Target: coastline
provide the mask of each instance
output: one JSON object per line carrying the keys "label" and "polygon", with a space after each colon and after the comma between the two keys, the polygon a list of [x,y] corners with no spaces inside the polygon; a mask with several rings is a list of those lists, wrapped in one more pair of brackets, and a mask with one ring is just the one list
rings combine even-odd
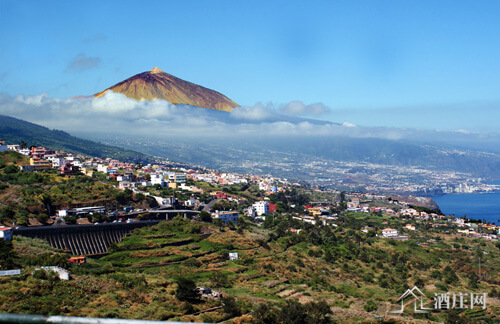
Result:
{"label": "coastline", "polygon": [[435,202],[443,213],[447,215],[454,215],[456,218],[466,216],[471,219],[499,224],[500,222],[500,190],[493,191],[487,192],[463,193],[453,193],[440,195],[426,196]]}

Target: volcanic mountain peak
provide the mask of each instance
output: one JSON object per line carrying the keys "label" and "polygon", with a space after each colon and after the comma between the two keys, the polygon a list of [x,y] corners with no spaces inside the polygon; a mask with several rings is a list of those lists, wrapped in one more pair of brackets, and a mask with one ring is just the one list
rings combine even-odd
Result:
{"label": "volcanic mountain peak", "polygon": [[160,73],[166,73],[157,67],[155,67],[149,72],[153,74]]}
{"label": "volcanic mountain peak", "polygon": [[105,90],[94,95],[94,97],[102,97],[106,92],[110,90],[117,93],[121,93],[130,98],[137,100],[144,100],[148,101],[157,100],[166,100],[173,104],[183,104],[212,109],[227,111],[231,111],[239,105],[227,97],[218,92],[178,78],[163,71],[155,66],[152,70],[135,75],[110,87]]}

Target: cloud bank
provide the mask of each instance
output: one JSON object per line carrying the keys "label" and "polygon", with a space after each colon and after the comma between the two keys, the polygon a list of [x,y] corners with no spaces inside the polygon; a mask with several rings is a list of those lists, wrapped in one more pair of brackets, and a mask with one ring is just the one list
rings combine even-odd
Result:
{"label": "cloud bank", "polygon": [[295,101],[286,105],[260,104],[236,108],[230,113],[184,105],[173,105],[166,101],[137,101],[111,91],[101,98],[88,97],[62,98],[52,98],[45,94],[12,97],[7,95],[0,95],[0,114],[18,118],[54,129],[64,130],[71,134],[82,135],[103,134],[116,135],[125,137],[144,136],[166,140],[170,138],[183,137],[197,138],[220,137],[242,140],[252,137],[268,137],[343,136],[359,138],[378,138],[394,140],[406,140],[427,139],[433,142],[437,137],[455,139],[459,136],[469,139],[485,135],[469,134],[462,132],[434,132],[399,128],[361,127],[348,122],[340,124],[296,117],[291,115],[307,113],[319,114],[329,110],[321,104],[308,105]]}

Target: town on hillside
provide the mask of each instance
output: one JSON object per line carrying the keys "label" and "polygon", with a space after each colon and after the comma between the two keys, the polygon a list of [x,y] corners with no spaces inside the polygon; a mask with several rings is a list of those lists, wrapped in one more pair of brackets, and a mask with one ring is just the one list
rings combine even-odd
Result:
{"label": "town on hillside", "polygon": [[[341,219],[341,215],[348,213],[373,213],[409,221],[398,229],[365,227],[364,231],[373,230],[380,236],[404,240],[408,238],[407,232],[424,231],[430,228],[460,233],[473,237],[479,237],[490,240],[497,240],[500,229],[498,225],[441,214],[430,198],[421,197],[360,193],[346,193],[333,190],[325,190],[306,188],[303,184],[269,176],[244,175],[199,168],[194,169],[183,167],[174,168],[160,164],[139,165],[108,158],[104,159],[74,154],[62,151],[54,151],[49,148],[35,146],[28,148],[24,145],[10,144],[0,141],[0,151],[14,151],[26,157],[27,163],[18,166],[20,172],[35,173],[56,172],[61,176],[70,177],[79,174],[101,181],[105,179],[117,189],[141,198],[148,198],[150,203],[140,205],[132,201],[131,205],[118,208],[117,204],[98,205],[81,203],[60,205],[58,209],[48,211],[50,217],[43,222],[31,221],[25,224],[3,222],[2,234],[5,239],[11,236],[12,227],[23,225],[51,225],[131,222],[167,215],[166,211],[192,210],[190,216],[200,220],[199,212],[205,211],[214,222],[237,224],[241,214],[258,223],[266,222],[266,218],[278,214],[291,213],[295,219],[314,224],[318,222],[336,225]],[[316,201],[307,200],[302,193],[307,190],[323,199]]]}

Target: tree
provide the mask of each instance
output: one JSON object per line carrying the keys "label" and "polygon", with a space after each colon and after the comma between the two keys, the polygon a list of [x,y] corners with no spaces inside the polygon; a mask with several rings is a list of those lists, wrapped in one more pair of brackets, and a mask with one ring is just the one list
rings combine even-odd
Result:
{"label": "tree", "polygon": [[12,174],[17,173],[19,172],[19,168],[15,165],[13,164],[11,164],[7,166],[4,169],[4,173],[7,174]]}
{"label": "tree", "polygon": [[234,317],[241,315],[241,309],[234,297],[229,296],[227,297],[222,298],[223,308],[224,313],[226,313]]}
{"label": "tree", "polygon": [[213,224],[219,227],[220,230],[223,230],[225,226],[224,222],[219,218],[217,218],[213,220]]}
{"label": "tree", "polygon": [[235,230],[236,228],[236,227],[233,221],[229,221],[227,224],[228,228],[231,230]]}
{"label": "tree", "polygon": [[296,300],[287,300],[285,305],[282,308],[278,315],[279,322],[284,323],[295,324],[299,324],[308,323],[308,316],[306,312],[305,306],[301,304]]}
{"label": "tree", "polygon": [[45,224],[48,220],[49,218],[47,214],[43,213],[36,215],[37,222],[38,221],[43,224]]}
{"label": "tree", "polygon": [[259,303],[252,313],[253,318],[255,319],[257,323],[270,324],[276,323],[278,322],[277,317],[278,317],[277,310],[276,308],[268,303]]}
{"label": "tree", "polygon": [[228,277],[225,273],[217,271],[218,272],[213,273],[210,278],[211,284],[215,286],[218,289],[223,288],[221,287],[226,287],[230,285],[228,278]]}
{"label": "tree", "polygon": [[0,239],[0,269],[2,270],[9,269],[13,267],[15,263],[16,255],[15,251],[13,250],[13,246],[11,241],[6,241],[2,239]]}
{"label": "tree", "polygon": [[212,218],[210,214],[206,211],[201,211],[199,214],[200,219],[201,221],[210,223],[212,222]]}
{"label": "tree", "polygon": [[196,288],[196,283],[191,279],[183,277],[179,277],[176,281],[177,285],[177,287],[175,291],[175,295],[178,300],[185,301],[194,301],[198,300],[200,296],[199,293]]}
{"label": "tree", "polygon": [[364,305],[364,310],[368,312],[371,312],[377,310],[378,308],[377,304],[374,301],[370,300]]}
{"label": "tree", "polygon": [[332,313],[331,309],[325,301],[321,301],[316,303],[315,302],[311,302],[305,305],[307,314],[308,314],[309,320],[310,323],[321,324],[332,323],[331,315]]}
{"label": "tree", "polygon": [[222,200],[218,200],[218,201],[214,203],[211,207],[211,210],[214,211],[219,210],[223,211],[236,210],[237,208],[237,203],[232,201]]}
{"label": "tree", "polygon": [[65,223],[68,224],[76,224],[77,220],[76,217],[72,216],[65,216],[64,219]]}

